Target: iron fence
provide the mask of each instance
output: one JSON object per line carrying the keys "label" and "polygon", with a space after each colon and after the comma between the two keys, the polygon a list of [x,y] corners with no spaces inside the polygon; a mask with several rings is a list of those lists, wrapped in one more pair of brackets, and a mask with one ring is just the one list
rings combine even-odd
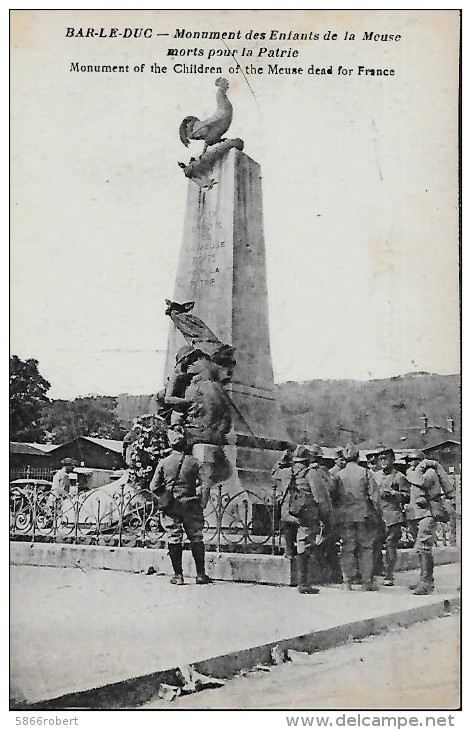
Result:
{"label": "iron fence", "polygon": [[53,475],[58,470],[50,467],[35,467],[27,466],[25,467],[16,467],[10,468],[9,473],[10,482],[17,479],[42,479],[52,481]]}
{"label": "iron fence", "polygon": [[[83,493],[71,494],[58,498],[39,485],[17,486],[10,489],[10,539],[34,542],[52,542],[119,547],[160,547],[164,545],[164,534],[154,496],[149,490],[135,490],[128,485],[121,484]],[[280,520],[280,507],[282,493],[273,487],[262,492],[245,490],[232,494],[223,492],[219,485],[211,494],[204,513],[204,541],[209,550],[232,552],[283,554],[284,548]],[[443,545],[456,544],[456,536],[454,522],[438,525],[437,543]],[[414,541],[410,529],[405,525],[399,547],[411,547]]]}
{"label": "iron fence", "polygon": [[[128,486],[121,485],[114,490],[112,486],[84,493],[69,494],[59,499],[38,485],[10,488],[10,539],[37,542],[64,542],[79,544],[138,547],[158,547],[164,544],[164,534],[154,496],[149,490],[134,490]],[[261,494],[245,490],[233,494],[223,493],[220,486],[211,494],[204,513],[204,539],[209,549],[239,552],[281,552],[281,536],[279,522],[281,494],[274,488]]]}

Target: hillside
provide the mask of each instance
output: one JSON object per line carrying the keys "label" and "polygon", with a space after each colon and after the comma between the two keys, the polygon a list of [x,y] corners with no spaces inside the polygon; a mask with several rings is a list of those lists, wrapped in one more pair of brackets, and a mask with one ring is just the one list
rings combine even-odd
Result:
{"label": "hillside", "polygon": [[[291,382],[275,385],[276,392],[290,437],[295,442],[306,440],[324,445],[345,444],[349,441],[361,442],[370,439],[381,440],[381,435],[392,428],[420,425],[419,417],[424,413],[428,416],[430,425],[445,426],[447,417],[453,417],[458,431],[460,430],[460,377],[456,375],[442,375],[423,373],[412,373],[385,379],[366,381],[342,380],[315,380],[303,382]],[[153,396],[135,396],[123,394],[117,396],[116,414],[119,420],[129,423],[135,416],[155,411]]]}

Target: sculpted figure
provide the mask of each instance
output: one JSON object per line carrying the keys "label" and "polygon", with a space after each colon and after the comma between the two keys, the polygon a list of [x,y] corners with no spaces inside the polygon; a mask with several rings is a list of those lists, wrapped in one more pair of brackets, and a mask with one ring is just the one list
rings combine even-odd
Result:
{"label": "sculpted figure", "polygon": [[174,421],[177,416],[185,429],[188,449],[195,443],[207,443],[218,445],[227,443],[226,437],[231,428],[231,402],[224,388],[224,384],[230,380],[235,364],[233,348],[221,342],[201,319],[190,313],[195,302],[176,303],[166,299],[167,313],[188,342],[177,352],[175,368],[167,382],[163,399],[166,407],[173,410],[169,419]]}
{"label": "sculpted figure", "polygon": [[180,126],[179,132],[182,143],[187,147],[190,140],[205,140],[203,155],[208,147],[217,143],[223,141],[223,136],[228,129],[232,121],[233,112],[233,108],[231,103],[227,97],[227,91],[229,87],[229,82],[224,78],[221,77],[216,80],[215,84],[218,88],[216,96],[217,106],[216,112],[210,117],[201,122],[197,117],[191,116],[185,117]]}

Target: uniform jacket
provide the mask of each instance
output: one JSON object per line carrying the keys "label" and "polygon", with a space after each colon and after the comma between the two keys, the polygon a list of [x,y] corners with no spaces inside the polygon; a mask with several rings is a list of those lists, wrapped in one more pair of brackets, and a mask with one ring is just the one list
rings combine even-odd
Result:
{"label": "uniform jacket", "polygon": [[345,467],[339,471],[337,475],[341,482],[341,488],[338,511],[338,518],[340,522],[344,523],[364,522],[367,517],[373,517],[377,516],[380,504],[379,490],[377,484],[365,468],[361,467],[355,462],[349,462]]}
{"label": "uniform jacket", "polygon": [[[408,519],[413,520],[432,516],[430,505],[431,501],[441,502],[442,486],[435,470],[427,466],[427,461],[423,461],[417,467],[407,469],[406,477],[410,485],[410,502],[407,512]],[[449,498],[453,498],[453,488],[450,484],[450,488],[445,492],[445,496]]]}
{"label": "uniform jacket", "polygon": [[70,479],[65,467],[56,472],[53,478],[51,490],[51,494],[53,494],[58,497],[64,496],[65,494],[69,493],[71,484]]}
{"label": "uniform jacket", "polygon": [[200,464],[192,455],[183,455],[180,451],[173,450],[168,456],[160,460],[150,484],[150,491],[159,493],[165,490],[171,490],[176,499],[194,497],[198,494],[201,483]]}
{"label": "uniform jacket", "polygon": [[332,480],[332,485],[330,493],[332,505],[334,510],[334,516],[336,513],[336,509],[339,505],[342,489],[342,483],[338,473],[342,470],[336,463],[329,471],[330,476]]}
{"label": "uniform jacket", "polygon": [[404,506],[409,500],[409,486],[405,476],[393,468],[390,474],[386,474],[382,471],[375,473],[375,479],[378,485],[380,496],[380,506],[383,520],[386,527],[396,524],[400,524],[404,522],[405,516],[403,510]]}
{"label": "uniform jacket", "polygon": [[[306,465],[302,463],[294,463],[292,469],[288,469],[289,478],[294,480],[297,488],[310,496],[317,507],[319,518],[329,527],[332,521],[332,506],[328,489],[325,477],[321,470],[313,465]],[[298,520],[289,514],[289,485],[283,500],[281,510],[281,518],[283,521],[298,522]]]}

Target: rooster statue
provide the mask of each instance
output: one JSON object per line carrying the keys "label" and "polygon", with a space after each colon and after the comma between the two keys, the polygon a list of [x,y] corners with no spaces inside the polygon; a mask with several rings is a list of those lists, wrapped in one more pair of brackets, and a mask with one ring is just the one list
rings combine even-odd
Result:
{"label": "rooster statue", "polygon": [[218,87],[216,98],[217,98],[217,110],[212,116],[202,121],[193,116],[185,117],[180,126],[179,131],[181,141],[187,147],[190,140],[204,140],[205,144],[202,155],[204,154],[209,146],[225,141],[222,136],[228,129],[232,121],[233,112],[233,108],[231,103],[227,97],[227,91],[229,87],[229,83],[225,78],[219,77],[214,84]]}

